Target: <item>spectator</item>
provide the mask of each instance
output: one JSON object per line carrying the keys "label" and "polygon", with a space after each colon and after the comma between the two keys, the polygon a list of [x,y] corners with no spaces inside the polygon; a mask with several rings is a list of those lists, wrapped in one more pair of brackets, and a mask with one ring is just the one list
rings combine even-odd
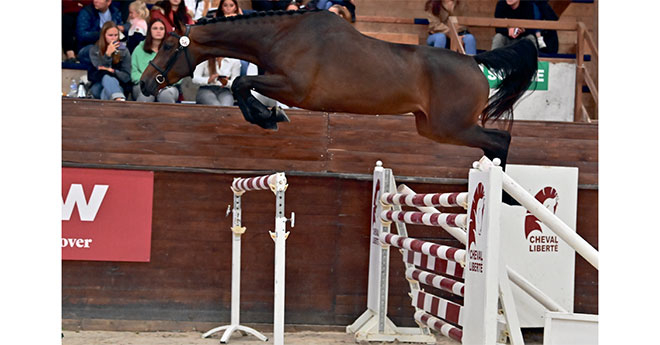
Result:
{"label": "spectator", "polygon": [[129,19],[130,27],[128,32],[127,47],[132,54],[137,45],[144,40],[147,35],[147,22],[149,15],[149,11],[147,8],[145,3],[141,0],[137,0],[129,4]]}
{"label": "spectator", "polygon": [[164,103],[175,103],[179,97],[179,89],[175,86],[170,86],[166,87],[159,92],[157,96],[146,96],[142,94],[139,84],[140,79],[145,69],[149,66],[149,62],[155,57],[162,44],[165,37],[166,31],[165,25],[162,19],[155,19],[150,22],[145,40],[139,43],[131,56],[131,78],[133,85],[133,96],[137,102],[152,102],[156,101]]}
{"label": "spectator", "polygon": [[[427,0],[425,6],[425,10],[429,25],[428,29],[429,35],[427,39],[427,45],[442,48],[448,48],[448,40],[447,35],[450,30],[448,24],[448,20],[450,16],[456,16],[461,14],[463,10],[460,0]],[[466,55],[476,55],[476,41],[473,35],[469,33],[466,27],[460,25],[457,30],[465,49]]]}
{"label": "spectator", "polygon": [[[554,54],[558,53],[558,47],[559,45],[557,32],[554,30],[536,30],[535,34],[537,39],[538,46],[540,51],[545,53]],[[550,20],[554,21],[558,20],[558,17],[550,5],[547,0],[538,0],[533,2],[534,8],[534,19],[539,20]]]}
{"label": "spectator", "polygon": [[231,86],[234,80],[240,76],[241,63],[239,59],[217,57],[219,58],[210,59],[203,62],[196,67],[193,77],[193,84],[201,85],[196,96],[196,103],[201,104],[224,106],[232,106],[234,103],[234,98],[231,92]]}
{"label": "spectator", "polygon": [[354,0],[318,0],[316,4],[316,8],[323,9],[327,10],[334,5],[340,5],[346,7],[350,14],[351,18],[350,22],[355,22],[355,7]]}
{"label": "spectator", "polygon": [[219,3],[219,10],[217,10],[214,16],[219,17],[223,16],[226,17],[234,16],[243,14],[238,4],[237,0],[221,0]]}
{"label": "spectator", "polygon": [[93,0],[92,4],[86,6],[81,9],[77,19],[76,28],[76,37],[79,49],[78,58],[81,64],[91,68],[90,51],[99,38],[101,29],[106,22],[111,21],[115,23],[118,30],[123,33],[126,30],[123,24],[121,12],[116,8],[110,6],[113,0]]}
{"label": "spectator", "polygon": [[251,2],[253,10],[258,11],[281,10],[285,10],[287,6],[292,0],[252,0]]}
{"label": "spectator", "polygon": [[77,17],[80,11],[84,6],[84,2],[91,3],[91,1],[62,0],[62,50],[65,55],[65,62],[70,63],[77,63],[76,55],[78,51],[76,36],[76,27]]}
{"label": "spectator", "polygon": [[336,4],[331,6],[328,10],[329,11],[339,16],[349,22],[351,21],[351,16],[349,10],[345,7],[341,5],[336,5]]}
{"label": "spectator", "polygon": [[106,21],[101,29],[97,43],[90,48],[90,59],[93,67],[88,70],[88,79],[93,83],[91,87],[91,92],[94,97],[106,100],[112,99],[115,100],[125,101],[125,91],[130,84],[131,78],[131,55],[122,43],[119,42],[119,27],[112,21]]}
{"label": "spectator", "polygon": [[185,4],[182,3],[182,0],[164,0],[156,3],[152,8],[150,14],[150,19],[162,19],[166,27],[166,32],[169,33],[177,29],[180,31],[185,31],[185,25],[190,25],[194,24],[192,18],[188,13]]}
{"label": "spectator", "polygon": [[[521,19],[534,20],[534,6],[532,1],[510,0],[499,0],[496,6],[494,17],[497,18]],[[510,28],[496,28],[496,33],[492,41],[491,49],[499,48],[510,44],[519,39],[528,39],[536,45],[537,44],[534,30],[526,30],[523,28],[514,27]]]}

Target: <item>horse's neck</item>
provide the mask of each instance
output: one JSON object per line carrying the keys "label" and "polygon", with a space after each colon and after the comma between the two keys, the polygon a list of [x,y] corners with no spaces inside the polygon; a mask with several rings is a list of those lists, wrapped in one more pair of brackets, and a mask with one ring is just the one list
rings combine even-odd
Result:
{"label": "horse's neck", "polygon": [[275,43],[277,34],[290,25],[297,19],[293,16],[289,16],[283,15],[276,18],[260,17],[253,18],[237,19],[233,21],[224,21],[202,25],[197,27],[197,32],[191,34],[191,38],[197,40],[199,44],[203,46],[201,50],[201,60],[216,56],[231,57],[256,63],[259,63],[258,51],[268,51],[270,46]]}

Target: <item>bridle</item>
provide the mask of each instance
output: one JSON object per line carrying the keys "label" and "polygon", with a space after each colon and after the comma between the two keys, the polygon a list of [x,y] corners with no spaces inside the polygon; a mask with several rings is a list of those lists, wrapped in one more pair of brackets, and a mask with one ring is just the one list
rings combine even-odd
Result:
{"label": "bridle", "polygon": [[172,55],[167,62],[165,69],[158,67],[152,60],[148,63],[157,70],[160,74],[157,75],[155,79],[158,84],[166,83],[167,85],[171,85],[168,79],[167,75],[172,68],[178,57],[181,52],[184,52],[189,69],[189,76],[193,76],[194,67],[192,63],[188,49],[187,49],[190,43],[189,34],[191,27],[190,25],[186,25],[185,35],[181,36],[174,31],[169,34],[179,39],[179,48],[178,46],[174,54]]}

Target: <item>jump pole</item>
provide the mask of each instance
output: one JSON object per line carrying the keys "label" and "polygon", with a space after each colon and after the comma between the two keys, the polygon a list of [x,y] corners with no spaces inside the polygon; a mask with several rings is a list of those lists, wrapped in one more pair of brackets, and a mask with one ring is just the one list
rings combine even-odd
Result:
{"label": "jump pole", "polygon": [[[502,189],[507,192],[516,200],[547,226],[594,267],[598,270],[599,266],[599,252],[549,210],[539,202],[520,185],[505,173],[503,173],[502,182]],[[485,156],[476,164],[479,170],[487,171],[496,165]]]}
{"label": "jump pole", "polygon": [[[231,301],[231,325],[217,327],[203,334],[201,337],[205,338],[219,331],[225,331],[221,339],[221,343],[227,343],[233,332],[238,331],[251,334],[263,341],[268,341],[267,337],[252,328],[240,325],[240,287],[241,265],[241,235],[245,232],[246,228],[242,226],[241,196],[247,191],[270,189],[276,197],[275,232],[268,232],[275,243],[274,305],[273,340],[275,345],[284,345],[284,309],[285,287],[285,241],[289,234],[286,230],[286,223],[288,219],[284,216],[285,194],[288,184],[284,173],[277,173],[272,175],[268,175],[251,178],[235,178],[231,187],[233,194],[233,208],[227,210],[232,212],[232,278]],[[295,224],[295,214],[291,213],[291,227]]]}

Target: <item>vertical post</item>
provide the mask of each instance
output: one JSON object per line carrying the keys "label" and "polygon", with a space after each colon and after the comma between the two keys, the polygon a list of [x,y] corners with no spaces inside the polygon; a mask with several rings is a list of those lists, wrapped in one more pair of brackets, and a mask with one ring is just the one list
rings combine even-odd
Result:
{"label": "vertical post", "polygon": [[[379,242],[380,250],[380,275],[379,294],[378,317],[378,333],[385,333],[385,325],[387,317],[388,301],[388,292],[390,252],[390,246]],[[373,220],[379,225],[378,238],[380,238],[380,234],[384,232],[389,233],[391,223],[382,221],[379,216],[383,210],[383,205],[380,201],[380,196],[383,193],[389,193],[396,190],[395,185],[392,189],[394,183],[391,169],[383,169],[381,184],[382,187],[381,194],[377,195],[378,199],[374,201],[376,206],[377,204],[376,213],[372,215],[375,219]]]}
{"label": "vertical post", "polygon": [[489,171],[483,172],[476,169],[471,169],[469,175],[468,239],[466,260],[464,306],[465,313],[464,318],[462,344],[495,344],[497,337],[497,327],[499,279],[499,260],[498,251],[499,247],[500,227],[499,223],[502,189],[502,171],[500,167],[493,167]]}
{"label": "vertical post", "polygon": [[275,232],[269,232],[275,243],[274,293],[274,326],[273,334],[274,345],[284,345],[284,316],[285,294],[285,251],[286,239],[290,233],[286,231],[285,202],[285,191],[288,186],[284,172],[276,174],[275,184],[270,186],[276,197],[275,226]]}
{"label": "vertical post", "polygon": [[231,325],[240,325],[240,299],[241,253],[241,237],[247,228],[241,226],[241,196],[245,192],[241,191],[239,192],[234,192],[233,199],[232,226],[232,276],[231,299]]}
{"label": "vertical post", "polygon": [[577,30],[576,58],[576,77],[574,117],[574,122],[583,121],[582,106],[582,88],[584,76],[583,77],[584,53],[584,27],[578,25]]}

